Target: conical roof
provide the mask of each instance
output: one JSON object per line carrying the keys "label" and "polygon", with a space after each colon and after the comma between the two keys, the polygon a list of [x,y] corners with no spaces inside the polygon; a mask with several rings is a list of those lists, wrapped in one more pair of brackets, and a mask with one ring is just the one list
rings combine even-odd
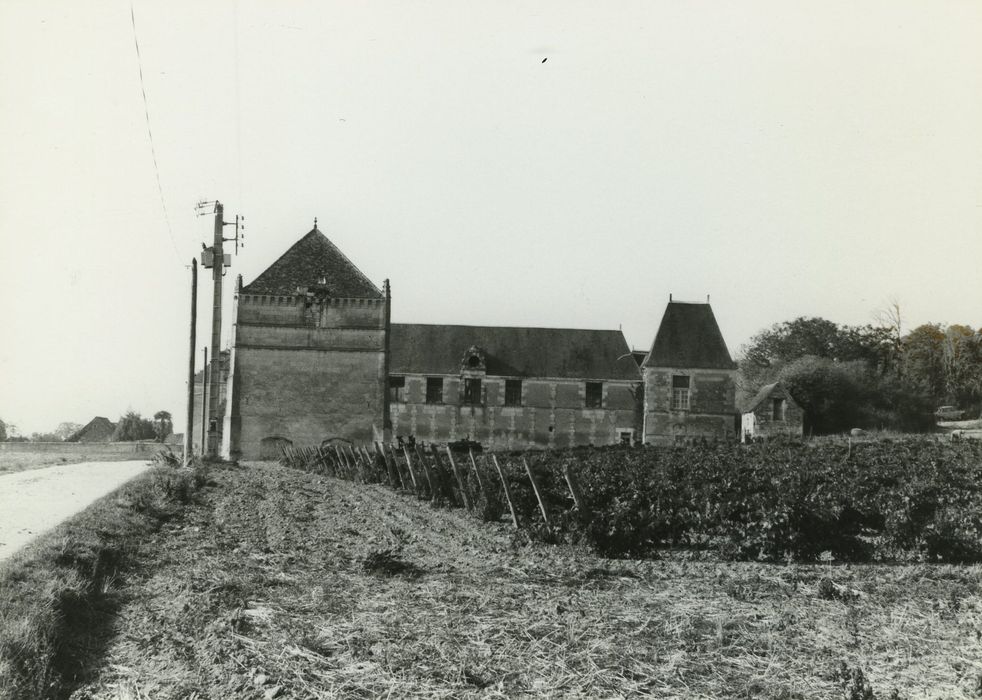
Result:
{"label": "conical roof", "polygon": [[710,306],[706,303],[669,302],[650,351],[642,366],[657,367],[717,369],[736,369]]}
{"label": "conical roof", "polygon": [[382,298],[381,291],[321,232],[315,227],[290,248],[252,282],[243,288],[243,293],[265,295],[293,295],[300,289],[326,285],[329,296],[337,298]]}

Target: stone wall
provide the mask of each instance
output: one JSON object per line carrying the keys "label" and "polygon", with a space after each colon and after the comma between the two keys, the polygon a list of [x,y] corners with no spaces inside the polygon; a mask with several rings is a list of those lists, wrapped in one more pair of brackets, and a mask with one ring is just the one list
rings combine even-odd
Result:
{"label": "stone wall", "polygon": [[[736,435],[735,380],[737,370],[709,369],[655,368],[644,369],[644,444],[668,444],[691,438],[724,439],[734,439]],[[689,410],[672,410],[672,387],[673,377],[679,375],[689,376]]]}
{"label": "stone wall", "polygon": [[113,442],[93,443],[71,442],[0,442],[0,461],[4,454],[55,454],[92,456],[93,460],[103,456],[109,457],[130,456],[136,458],[149,458],[163,450],[172,452],[179,455],[183,453],[182,446],[150,442]]}
{"label": "stone wall", "polygon": [[257,460],[263,452],[263,439],[279,438],[297,445],[316,445],[327,438],[342,437],[358,442],[370,442],[382,426],[383,410],[385,319],[386,299],[331,299],[309,305],[300,297],[269,297],[241,294],[237,296],[226,419],[223,431],[223,456]]}
{"label": "stone wall", "polygon": [[523,379],[521,406],[505,406],[505,377],[482,377],[482,402],[478,405],[464,405],[462,383],[457,375],[443,375],[443,402],[438,404],[425,403],[426,375],[406,375],[402,400],[391,400],[389,407],[393,436],[414,436],[417,440],[440,443],[465,439],[478,441],[488,449],[556,448],[587,445],[606,445],[620,442],[622,430],[630,432],[636,437],[639,431],[636,395],[640,384],[626,381],[604,381],[602,409],[585,408],[585,382],[581,380],[557,379]]}

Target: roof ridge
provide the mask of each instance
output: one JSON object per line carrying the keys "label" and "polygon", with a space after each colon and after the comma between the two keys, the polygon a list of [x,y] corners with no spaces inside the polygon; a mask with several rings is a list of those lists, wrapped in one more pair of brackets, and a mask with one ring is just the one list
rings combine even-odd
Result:
{"label": "roof ridge", "polygon": [[564,331],[598,333],[618,333],[623,335],[622,329],[583,328],[532,326],[499,325],[483,324],[458,324],[436,323],[398,322],[394,322],[390,325],[444,327],[473,328],[507,329],[518,330],[531,330]]}
{"label": "roof ridge", "polygon": [[315,226],[311,233],[319,233],[328,244],[352,267],[357,274],[377,292],[382,296],[382,290],[378,287],[352,262],[336,244]]}

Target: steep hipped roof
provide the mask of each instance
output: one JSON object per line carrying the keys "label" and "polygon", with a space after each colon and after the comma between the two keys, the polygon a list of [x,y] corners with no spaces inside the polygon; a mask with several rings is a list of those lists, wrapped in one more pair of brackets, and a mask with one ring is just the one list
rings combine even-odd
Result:
{"label": "steep hipped roof", "polygon": [[290,248],[251,283],[243,288],[243,293],[269,295],[293,295],[297,289],[318,286],[324,280],[330,296],[338,298],[381,298],[382,292],[322,233],[315,227]]}
{"label": "steep hipped roof", "polygon": [[110,442],[115,429],[115,424],[111,422],[108,418],[97,416],[75,433],[65,440],[69,442]]}
{"label": "steep hipped roof", "polygon": [[440,375],[460,373],[462,360],[470,347],[476,346],[484,350],[487,375],[500,376],[638,380],[639,371],[621,331],[413,324],[392,324],[390,343],[390,374],[414,373]]}
{"label": "steep hipped roof", "polygon": [[780,382],[776,382],[763,386],[751,400],[747,402],[741,410],[741,413],[750,413],[756,410],[763,402],[772,397],[777,398],[784,398],[796,406],[797,404],[793,398]]}
{"label": "steep hipped roof", "polygon": [[737,366],[732,360],[710,305],[706,303],[670,302],[666,309],[651,349],[643,366],[703,369],[733,369]]}

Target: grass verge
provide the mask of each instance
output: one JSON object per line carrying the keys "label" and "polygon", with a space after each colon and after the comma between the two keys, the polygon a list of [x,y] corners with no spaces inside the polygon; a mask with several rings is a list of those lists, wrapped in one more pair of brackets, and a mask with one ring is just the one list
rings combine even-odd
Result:
{"label": "grass verge", "polygon": [[0,565],[0,700],[68,697],[74,687],[86,681],[91,670],[100,664],[102,653],[111,639],[113,617],[125,599],[121,585],[134,564],[134,554],[142,542],[166,522],[179,516],[208,478],[203,468],[181,469],[162,463],[96,502]]}

